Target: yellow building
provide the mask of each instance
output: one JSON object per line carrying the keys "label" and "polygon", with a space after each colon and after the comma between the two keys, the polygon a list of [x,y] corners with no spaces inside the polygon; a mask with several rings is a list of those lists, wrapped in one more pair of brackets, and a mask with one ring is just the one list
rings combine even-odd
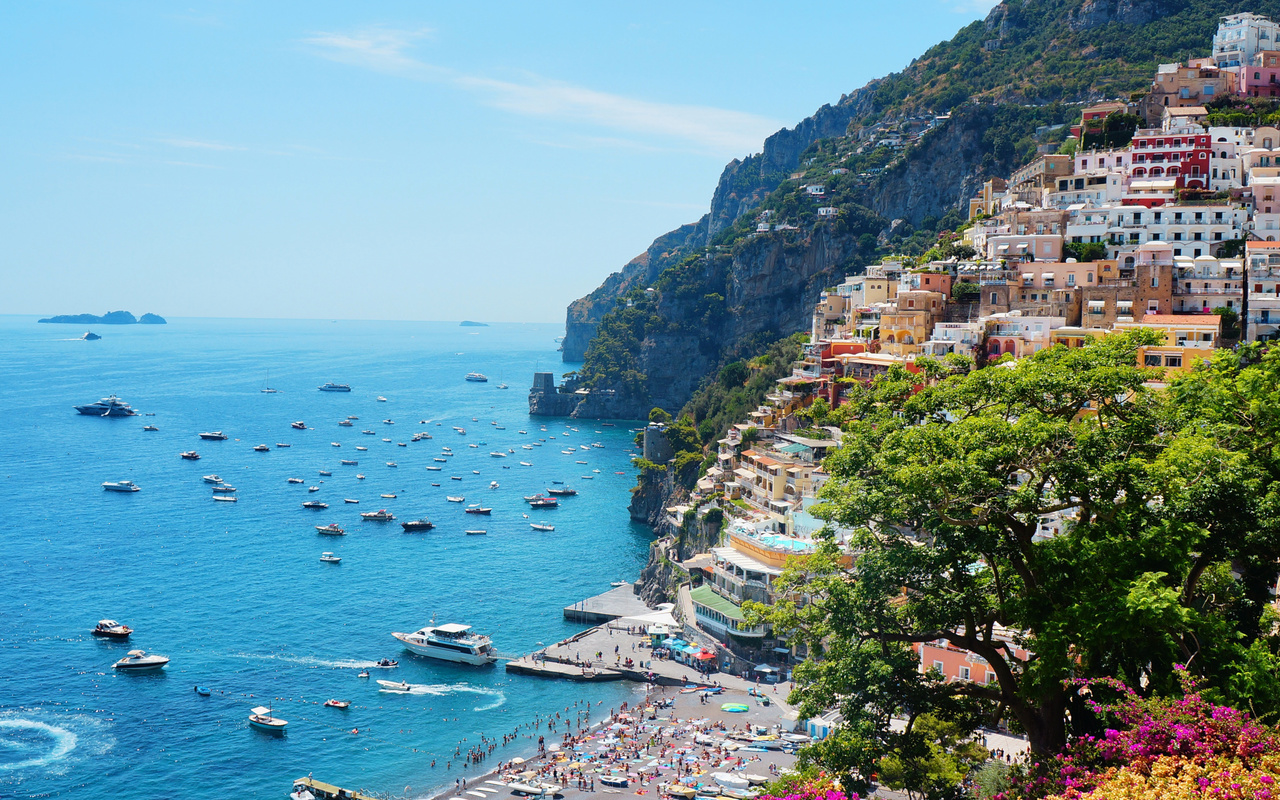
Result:
{"label": "yellow building", "polygon": [[1114,328],[1117,332],[1129,330],[1145,329],[1154,330],[1162,334],[1163,344],[1138,348],[1138,365],[1148,367],[1158,367],[1174,371],[1189,371],[1201,360],[1211,357],[1219,339],[1221,326],[1221,317],[1213,314],[1180,315],[1164,314],[1146,314],[1140,322],[1116,322]]}

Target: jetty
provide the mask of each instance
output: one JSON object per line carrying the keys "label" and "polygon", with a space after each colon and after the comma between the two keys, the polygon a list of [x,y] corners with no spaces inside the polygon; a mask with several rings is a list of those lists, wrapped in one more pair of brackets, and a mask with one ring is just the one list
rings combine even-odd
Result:
{"label": "jetty", "polygon": [[628,617],[640,617],[654,612],[635,594],[631,583],[625,583],[606,592],[583,600],[564,608],[563,613],[564,618],[569,621],[597,625]]}
{"label": "jetty", "polygon": [[376,800],[372,796],[338,787],[309,777],[305,777],[294,780],[293,787],[295,792],[304,789],[310,791],[313,796],[322,800],[367,800]]}
{"label": "jetty", "polygon": [[622,680],[625,676],[619,671],[597,667],[587,667],[536,658],[530,654],[506,663],[506,672],[533,676],[553,678],[581,682],[602,682]]}

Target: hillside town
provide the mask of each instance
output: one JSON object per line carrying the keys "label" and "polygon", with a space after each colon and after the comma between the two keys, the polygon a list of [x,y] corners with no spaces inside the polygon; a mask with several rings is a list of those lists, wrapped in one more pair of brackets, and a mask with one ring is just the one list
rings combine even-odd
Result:
{"label": "hillside town", "polygon": [[[1133,102],[1109,102],[1086,107],[1061,152],[1042,154],[1009,176],[988,180],[968,205],[968,221],[946,239],[955,255],[945,259],[886,258],[820,293],[800,359],[757,408],[730,428],[687,501],[666,508],[657,549],[674,563],[678,580],[676,611],[693,654],[715,651],[719,670],[781,681],[807,654],[743,611],[747,601],[769,605],[779,598],[774,586],[792,557],[814,553],[823,522],[810,513],[828,476],[822,461],[842,440],[839,426],[823,424],[854,387],[900,368],[927,380],[916,359],[964,355],[975,369],[998,368],[1055,345],[1074,348],[1119,332],[1151,330],[1157,343],[1139,347],[1136,366],[1161,369],[1151,386],[1193,370],[1218,349],[1280,338],[1280,127],[1214,126],[1203,103],[1222,96],[1275,97],[1280,85],[1280,24],[1249,12],[1223,17],[1210,56],[1158,67],[1148,93]],[[942,641],[914,643],[921,673],[934,670],[946,680],[991,684],[996,678],[983,657]],[[1081,144],[1113,114],[1141,120],[1123,146],[1086,147]],[[721,523],[719,542],[692,557],[676,546],[684,531],[708,520]],[[644,458],[659,464],[671,458],[664,422],[652,422],[644,431]],[[1053,537],[1072,521],[1070,509],[1041,518],[1037,540]],[[839,721],[837,712],[807,721],[808,733],[820,739]],[[851,564],[850,531],[834,528],[834,537]],[[1013,632],[1005,632],[1011,650],[1024,659]],[[771,228],[767,212],[758,220],[760,233]]]}

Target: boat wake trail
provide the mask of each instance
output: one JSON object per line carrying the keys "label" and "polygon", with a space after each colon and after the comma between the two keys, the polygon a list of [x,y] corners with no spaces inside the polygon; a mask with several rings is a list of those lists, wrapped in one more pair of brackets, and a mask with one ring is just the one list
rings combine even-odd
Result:
{"label": "boat wake trail", "polygon": [[330,660],[307,656],[298,656],[278,654],[232,653],[231,657],[249,660],[270,660],[315,667],[322,667],[338,669],[369,669],[377,666],[377,662],[373,660],[341,659]]}
{"label": "boat wake trail", "polygon": [[98,720],[84,715],[49,715],[33,708],[20,711],[0,712],[0,775],[35,769],[61,774],[71,765],[72,755],[99,755],[111,749],[115,741],[105,730],[107,726]]}
{"label": "boat wake trail", "polygon": [[391,681],[379,680],[381,691],[417,695],[444,696],[455,694],[474,694],[494,698],[487,704],[476,707],[472,710],[478,712],[496,709],[505,703],[505,694],[501,691],[463,684],[419,684],[399,683]]}

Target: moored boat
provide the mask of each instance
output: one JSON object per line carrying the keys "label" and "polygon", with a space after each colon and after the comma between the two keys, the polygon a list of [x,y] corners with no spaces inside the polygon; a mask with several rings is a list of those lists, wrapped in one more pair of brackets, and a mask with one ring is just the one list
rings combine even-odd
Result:
{"label": "moored boat", "polygon": [[554,525],[539,523],[530,523],[532,529],[540,531],[554,531],[555,527]]}
{"label": "moored boat", "polygon": [[420,519],[403,522],[400,524],[405,532],[423,531],[432,529],[435,526],[425,517]]}
{"label": "moored boat", "polygon": [[200,456],[197,451],[191,450],[193,451],[185,451],[180,453],[180,457],[186,460],[199,460]]}
{"label": "moored boat", "polygon": [[327,535],[345,535],[345,531],[337,523],[332,523],[322,526],[315,526],[315,530],[319,533]]}
{"label": "moored boat", "polygon": [[203,476],[202,480],[207,483],[214,484],[220,484],[224,481],[216,474],[209,475]]}
{"label": "moored boat", "polygon": [[119,623],[114,620],[106,619],[99,621],[92,631],[93,636],[121,639],[129,637],[134,630],[128,626]]}
{"label": "moored boat", "polygon": [[137,412],[113,394],[108,397],[101,399],[95,403],[82,405],[73,407],[82,415],[104,417],[119,417],[136,416]]}
{"label": "moored boat", "polygon": [[198,434],[199,438],[203,440],[216,441],[222,441],[230,438],[221,431],[216,431],[212,432],[203,432]]}
{"label": "moored boat", "polygon": [[351,387],[347,384],[339,384],[331,382],[329,382],[317,388],[321,391],[330,392],[351,392]]}
{"label": "moored boat", "polygon": [[306,426],[305,422],[301,421],[296,421],[291,423],[291,428],[301,430],[305,430]]}
{"label": "moored boat", "polygon": [[326,551],[322,553],[319,560],[326,563],[340,563],[341,557],[336,556],[331,552]]}
{"label": "moored boat", "polygon": [[374,521],[391,521],[395,519],[394,515],[384,509],[381,509],[375,512],[365,512],[360,515],[363,520]]}
{"label": "moored boat", "polygon": [[111,492],[130,493],[140,491],[139,487],[131,481],[124,480],[115,482],[104,482],[102,485],[104,490]]}
{"label": "moored boat", "polygon": [[251,727],[270,732],[276,733],[283,732],[288,724],[286,720],[276,718],[272,716],[272,708],[258,706],[252,709],[251,714],[248,720]]}
{"label": "moored boat", "polygon": [[465,513],[481,515],[490,515],[492,511],[492,508],[482,507],[472,507],[465,509]]}
{"label": "moored boat", "polygon": [[132,650],[123,658],[113,664],[113,668],[125,672],[143,672],[160,670],[170,662],[169,658],[162,655],[148,654],[142,650]]}
{"label": "moored boat", "polygon": [[302,507],[310,509],[320,510],[329,508],[327,503],[315,501],[308,501],[303,503],[302,502]]}

